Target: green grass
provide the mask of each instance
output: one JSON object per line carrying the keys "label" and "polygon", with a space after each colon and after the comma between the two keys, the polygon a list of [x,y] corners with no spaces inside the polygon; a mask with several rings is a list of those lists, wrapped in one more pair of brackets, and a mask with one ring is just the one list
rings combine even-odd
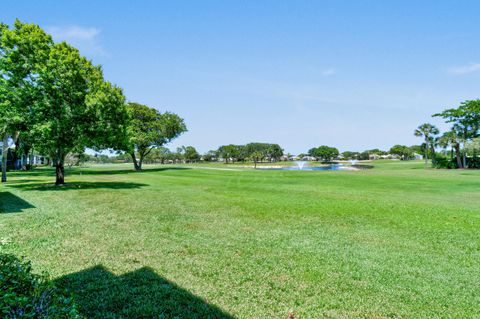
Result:
{"label": "green grass", "polygon": [[135,173],[126,165],[98,166],[67,171],[67,187],[52,187],[53,170],[39,169],[29,173],[11,173],[9,183],[0,189],[0,249],[30,258],[37,271],[47,270],[62,285],[73,290],[83,313],[92,318],[204,318],[213,317],[256,318],[286,318],[290,311],[300,318],[461,318],[480,317],[480,230],[480,171],[424,170],[421,162],[390,162],[378,164],[374,169],[361,171],[255,171],[250,169],[216,170],[231,167],[222,164],[199,167],[147,166],[143,173]]}

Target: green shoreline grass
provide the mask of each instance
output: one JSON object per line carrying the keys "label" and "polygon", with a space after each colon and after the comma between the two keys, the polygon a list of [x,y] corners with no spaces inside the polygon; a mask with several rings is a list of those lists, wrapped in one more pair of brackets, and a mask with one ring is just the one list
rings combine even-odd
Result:
{"label": "green shoreline grass", "polygon": [[[421,162],[377,162],[375,169],[360,171],[257,171],[249,169],[223,170],[197,168],[205,165],[161,166],[147,165],[143,173],[134,173],[129,165],[97,166],[67,170],[67,187],[53,188],[53,170],[39,169],[29,173],[9,173],[10,182],[0,188],[0,250],[31,258],[36,271],[48,271],[59,283],[75,292],[82,312],[91,318],[172,318],[234,317],[239,318],[286,318],[290,311],[300,318],[479,318],[480,256],[480,171],[424,170]],[[209,168],[235,167],[216,163]]]}

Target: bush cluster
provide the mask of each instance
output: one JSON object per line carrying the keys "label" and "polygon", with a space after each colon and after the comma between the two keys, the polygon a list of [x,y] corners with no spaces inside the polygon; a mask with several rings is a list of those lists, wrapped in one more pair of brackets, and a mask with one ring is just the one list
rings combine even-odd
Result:
{"label": "bush cluster", "polygon": [[[444,156],[440,155],[437,155],[434,160],[432,165],[436,168],[447,169],[454,169],[458,168],[458,164],[457,163],[456,158],[448,158]],[[466,160],[466,167],[472,169],[479,169],[480,167],[480,157],[467,157]],[[463,164],[463,156],[461,160]]]}
{"label": "bush cluster", "polygon": [[447,157],[437,155],[435,158],[434,162],[433,160],[433,165],[435,168],[446,169],[454,169],[458,168],[457,164],[455,159],[445,158]]}
{"label": "bush cluster", "polygon": [[0,254],[0,318],[39,318],[64,319],[80,318],[77,311],[72,297],[63,290],[58,288],[51,282],[46,274],[39,275],[32,273],[31,263],[21,258],[6,254]]}

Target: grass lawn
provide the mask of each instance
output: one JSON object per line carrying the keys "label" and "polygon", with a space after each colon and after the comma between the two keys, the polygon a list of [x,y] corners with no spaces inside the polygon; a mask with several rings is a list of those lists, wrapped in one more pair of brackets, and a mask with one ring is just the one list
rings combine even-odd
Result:
{"label": "grass lawn", "polygon": [[480,171],[424,170],[421,162],[389,162],[377,164],[374,169],[359,171],[255,171],[250,169],[216,170],[227,166],[222,164],[177,167],[171,166],[147,166],[144,172],[136,173],[124,164],[68,170],[67,177],[68,186],[61,188],[50,186],[54,179],[52,169],[38,169],[29,173],[9,173],[9,183],[0,187],[0,250],[29,258],[37,271],[47,270],[59,284],[73,290],[82,313],[91,318],[286,318],[290,311],[298,318],[480,318]]}

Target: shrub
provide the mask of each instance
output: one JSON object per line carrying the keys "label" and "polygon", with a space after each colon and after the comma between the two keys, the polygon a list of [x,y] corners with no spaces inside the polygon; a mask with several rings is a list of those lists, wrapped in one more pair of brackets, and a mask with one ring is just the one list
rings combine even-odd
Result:
{"label": "shrub", "polygon": [[[456,161],[456,158],[450,159],[452,158],[447,158],[441,155],[437,155],[433,164],[434,168],[453,169],[459,168]],[[475,169],[479,169],[480,167],[480,157],[468,157],[466,158],[467,166],[468,168]],[[463,161],[463,156],[462,159],[462,163]]]}
{"label": "shrub", "polygon": [[62,290],[55,287],[46,274],[38,275],[32,273],[31,263],[11,255],[0,254],[0,318],[50,318],[54,319],[67,318],[80,318],[76,310],[72,297]]}
{"label": "shrub", "polygon": [[472,168],[479,169],[480,167],[480,158],[478,157],[469,157],[471,158],[467,158],[467,164],[468,168]]}
{"label": "shrub", "polygon": [[441,155],[437,155],[434,160],[433,165],[435,168],[446,169],[456,169],[457,167],[456,159],[453,159],[447,158]]}

